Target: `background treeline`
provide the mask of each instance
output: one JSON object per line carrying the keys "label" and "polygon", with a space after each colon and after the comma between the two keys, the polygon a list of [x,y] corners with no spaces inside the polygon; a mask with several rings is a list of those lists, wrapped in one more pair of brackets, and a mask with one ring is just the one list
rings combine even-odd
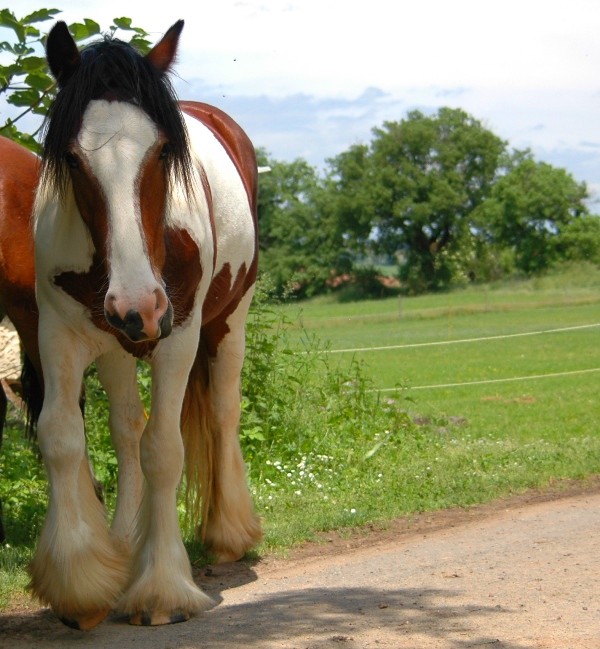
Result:
{"label": "background treeline", "polygon": [[354,145],[328,161],[322,174],[301,159],[290,163],[273,160],[264,150],[259,151],[260,164],[270,166],[272,171],[261,176],[259,209],[263,268],[274,280],[280,292],[290,291],[302,297],[334,290],[341,284],[355,296],[383,295],[390,291],[378,280],[382,263],[400,282],[400,290],[411,293],[441,290],[469,282],[539,274],[566,260],[600,263],[600,218],[589,213],[587,185],[577,182],[567,171],[535,159],[530,151],[516,151],[472,116],[460,109],[442,108],[433,115],[414,110],[398,122],[387,122],[374,130],[370,143]]}

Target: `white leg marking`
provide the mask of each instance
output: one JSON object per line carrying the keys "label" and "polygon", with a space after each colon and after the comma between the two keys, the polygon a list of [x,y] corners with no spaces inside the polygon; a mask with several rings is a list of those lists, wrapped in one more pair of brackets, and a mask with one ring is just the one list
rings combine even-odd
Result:
{"label": "white leg marking", "polygon": [[220,562],[238,560],[261,539],[261,524],[255,513],[248,488],[244,461],[242,456],[239,439],[240,401],[240,376],[244,359],[245,343],[245,322],[253,291],[250,290],[227,321],[230,331],[219,344],[216,358],[210,362],[210,385],[214,416],[219,438],[218,457],[214,458],[214,482],[207,520],[203,522],[203,535]]}
{"label": "white leg marking", "polygon": [[116,509],[112,524],[112,531],[123,552],[128,556],[132,551],[135,522],[141,505],[143,485],[143,477],[140,464],[140,441],[146,422],[143,405],[139,395],[136,370],[136,360],[122,349],[117,349],[100,357],[96,360],[100,380],[107,394],[110,406],[109,417],[109,426],[118,461],[118,480]]}
{"label": "white leg marking", "polygon": [[103,507],[95,495],[85,450],[84,425],[78,402],[84,369],[91,360],[90,353],[54,313],[40,311],[40,346],[45,384],[45,398],[38,425],[38,437],[50,484],[49,508],[36,552],[30,567],[32,591],[42,601],[51,605],[59,617],[74,625],[83,628],[94,625],[104,617],[118,598],[128,577],[126,559],[115,550],[109,532]]}
{"label": "white leg marking", "polygon": [[182,620],[215,604],[193,582],[190,563],[182,541],[177,512],[177,491],[183,467],[183,444],[180,431],[181,406],[189,372],[197,348],[198,327],[189,326],[162,341],[152,364],[153,371],[152,406],[151,415],[141,440],[141,465],[146,481],[146,485],[141,513],[138,524],[138,537],[132,580],[118,607],[131,616],[133,623],[160,624]]}

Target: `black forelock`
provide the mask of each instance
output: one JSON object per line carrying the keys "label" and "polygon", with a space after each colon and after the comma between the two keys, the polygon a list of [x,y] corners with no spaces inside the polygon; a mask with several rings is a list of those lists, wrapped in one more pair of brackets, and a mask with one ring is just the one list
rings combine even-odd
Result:
{"label": "black forelock", "polygon": [[169,79],[129,44],[111,37],[105,38],[87,46],[80,52],[80,63],[72,75],[59,91],[48,113],[44,128],[43,166],[45,177],[61,191],[65,188],[67,177],[64,156],[70,143],[80,128],[85,111],[90,101],[100,99],[132,103],[144,111],[169,140],[169,158],[174,174],[189,187],[190,158],[186,130],[176,96]]}

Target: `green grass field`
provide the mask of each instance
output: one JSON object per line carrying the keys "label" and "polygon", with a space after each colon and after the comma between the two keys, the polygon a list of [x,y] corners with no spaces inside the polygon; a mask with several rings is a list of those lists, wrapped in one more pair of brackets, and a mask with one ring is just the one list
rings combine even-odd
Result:
{"label": "green grass field", "polygon": [[[423,425],[431,436],[439,429],[445,457],[435,457],[441,470],[458,448],[476,464],[498,462],[502,468],[496,483],[464,491],[465,500],[478,500],[546,482],[554,477],[579,477],[600,471],[600,450],[598,388],[600,381],[600,285],[598,272],[582,277],[560,276],[495,288],[480,288],[440,295],[346,304],[323,300],[284,308],[293,328],[292,338],[300,348],[307,332],[327,341],[331,359],[343,367],[356,360],[373,383],[372,388],[387,398],[410,397],[407,408],[412,418]],[[447,435],[460,438],[454,447],[447,445]],[[431,505],[444,504],[436,500]]]}
{"label": "green grass field", "polygon": [[[543,485],[561,478],[579,479],[600,472],[600,443],[598,389],[600,382],[600,272],[591,268],[585,274],[571,273],[493,288],[481,287],[446,294],[343,304],[327,298],[281,308],[290,322],[290,344],[301,355],[307,340],[317,337],[327,347],[327,371],[334,365],[342,375],[357,364],[383,410],[389,401],[401,405],[413,427],[377,431],[378,421],[373,417],[371,436],[358,431],[355,438],[336,442],[345,448],[349,462],[336,465],[335,497],[327,499],[317,493],[314,502],[303,492],[301,506],[302,514],[296,522],[270,502],[266,509],[268,541],[276,545],[286,525],[295,530],[286,536],[302,535],[302,528],[311,530],[383,520],[412,511],[468,505]],[[256,485],[260,503],[264,502],[262,484]],[[306,413],[307,426],[311,426],[311,413]]]}
{"label": "green grass field", "polygon": [[[344,305],[320,302],[303,304],[294,314],[294,307],[285,306],[289,320],[305,328],[297,329],[296,340],[299,345],[306,331],[327,342],[331,355],[343,363],[352,359],[361,361],[377,389],[392,390],[399,385],[412,387],[413,397],[432,404],[449,400],[455,393],[472,394],[475,401],[499,390],[515,391],[552,389],[545,380],[519,381],[503,387],[500,382],[535,375],[547,375],[583,371],[581,375],[555,377],[554,384],[572,381],[594,382],[593,370],[600,368],[600,288],[593,286],[582,288],[537,288],[530,283],[524,283],[509,290],[473,290],[419,298],[400,298]],[[424,388],[446,384],[465,384],[463,388]],[[480,386],[466,384],[481,381]]]}
{"label": "green grass field", "polygon": [[[258,553],[283,550],[327,530],[382,523],[412,512],[471,505],[565,479],[582,479],[600,472],[600,440],[598,390],[600,383],[600,270],[588,268],[582,273],[570,272],[539,280],[429,296],[340,304],[330,298],[269,309],[270,324],[285,316],[290,325],[254,335],[246,365],[256,364],[249,387],[258,383],[254,409],[245,404],[242,433],[251,486],[258,511],[264,519],[265,539]],[[24,569],[43,515],[43,473],[23,448],[22,431],[14,425],[7,430],[0,467],[0,491],[14,542],[0,549],[0,608],[18,595],[26,580]],[[102,428],[90,436],[90,447],[99,446],[102,451],[91,453],[98,472],[115,466]],[[257,343],[266,356],[252,361]]]}

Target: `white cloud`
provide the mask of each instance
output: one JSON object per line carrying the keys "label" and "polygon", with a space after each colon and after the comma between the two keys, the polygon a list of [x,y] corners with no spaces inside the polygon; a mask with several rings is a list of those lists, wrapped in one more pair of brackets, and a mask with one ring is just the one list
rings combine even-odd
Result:
{"label": "white cloud", "polygon": [[[61,17],[70,22],[91,16],[106,27],[112,18],[125,14],[157,38],[178,18],[186,19],[177,69],[180,96],[211,101],[232,112],[253,137],[276,156],[291,158],[305,156],[316,165],[358,141],[369,141],[371,129],[386,120],[400,120],[411,107],[436,108],[445,104],[464,108],[516,148],[532,147],[537,156],[570,169],[578,179],[600,187],[600,152],[594,145],[600,142],[600,14],[596,0],[511,0],[483,2],[479,0],[423,0],[416,2],[329,0],[222,0],[213,3],[159,4],[130,0],[125,5],[115,0],[66,0]],[[19,0],[18,15],[40,7],[37,0]]]}

